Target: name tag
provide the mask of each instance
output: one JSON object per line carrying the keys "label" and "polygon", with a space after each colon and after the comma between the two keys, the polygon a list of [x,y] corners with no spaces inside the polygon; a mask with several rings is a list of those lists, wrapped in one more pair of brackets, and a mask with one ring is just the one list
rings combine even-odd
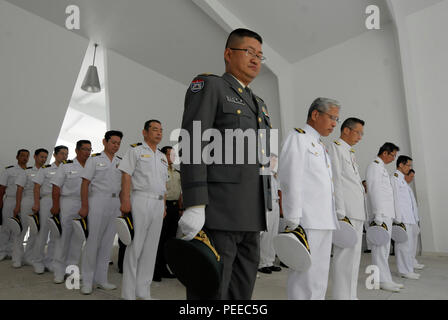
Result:
{"label": "name tag", "polygon": [[241,105],[245,105],[245,104],[242,99],[241,99],[237,97],[232,97],[226,96],[227,101],[233,103]]}
{"label": "name tag", "polygon": [[70,171],[69,173],[73,175],[74,174],[78,173],[78,171]]}
{"label": "name tag", "polygon": [[152,156],[148,154],[144,154],[146,155],[141,155],[142,158],[149,158]]}
{"label": "name tag", "polygon": [[99,163],[98,166],[100,167],[104,167],[107,165],[103,163]]}
{"label": "name tag", "polygon": [[54,172],[49,172],[50,175],[55,175],[56,173],[56,171],[52,171]]}

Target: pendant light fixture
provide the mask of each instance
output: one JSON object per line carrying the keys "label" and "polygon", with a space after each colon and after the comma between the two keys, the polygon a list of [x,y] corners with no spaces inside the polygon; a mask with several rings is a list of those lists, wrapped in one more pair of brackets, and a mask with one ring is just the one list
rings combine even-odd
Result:
{"label": "pendant light fixture", "polygon": [[88,70],[84,79],[83,83],[81,87],[84,91],[91,93],[96,93],[101,91],[101,88],[99,80],[97,67],[95,65],[96,50],[99,44],[95,44],[93,63],[93,65],[89,66]]}

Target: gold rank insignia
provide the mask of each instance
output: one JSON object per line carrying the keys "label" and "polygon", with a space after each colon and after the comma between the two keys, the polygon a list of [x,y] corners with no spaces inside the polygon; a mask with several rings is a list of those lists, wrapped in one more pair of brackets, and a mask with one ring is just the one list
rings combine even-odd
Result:
{"label": "gold rank insignia", "polygon": [[334,143],[339,146],[342,144],[338,141],[336,140],[335,140]]}
{"label": "gold rank insignia", "polygon": [[351,153],[355,153],[355,151],[352,147],[350,150]]}
{"label": "gold rank insignia", "polygon": [[394,176],[398,178],[399,177],[397,173],[394,173]]}
{"label": "gold rank insignia", "polygon": [[374,160],[375,163],[379,164],[379,161],[378,160]]}
{"label": "gold rank insignia", "polygon": [[96,157],[101,155],[101,153],[95,153],[97,154],[92,154],[91,157]]}
{"label": "gold rank insignia", "polygon": [[144,158],[149,158],[152,156],[149,154],[142,154],[141,157]]}
{"label": "gold rank insignia", "polygon": [[296,131],[301,134],[305,134],[306,133],[303,129],[297,128],[295,128]]}
{"label": "gold rank insignia", "polygon": [[131,147],[134,148],[138,146],[141,146],[143,144],[141,143],[135,143],[137,144],[132,144]]}
{"label": "gold rank insignia", "polygon": [[44,169],[49,168],[52,166],[50,165],[44,165],[42,168]]}

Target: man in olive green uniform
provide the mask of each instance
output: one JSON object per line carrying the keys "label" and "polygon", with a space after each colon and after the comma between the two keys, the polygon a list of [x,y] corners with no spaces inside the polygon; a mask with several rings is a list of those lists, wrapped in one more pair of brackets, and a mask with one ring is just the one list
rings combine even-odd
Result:
{"label": "man in olive green uniform", "polygon": [[[226,72],[222,77],[214,75],[200,75],[194,79],[186,95],[182,129],[189,134],[190,142],[186,142],[181,133],[181,175],[184,206],[186,210],[179,221],[178,237],[185,240],[191,240],[204,226],[221,258],[223,270],[220,288],[215,296],[207,297],[197,295],[187,291],[187,299],[251,299],[259,261],[259,232],[266,229],[266,211],[272,209],[269,169],[269,141],[271,124],[266,104],[247,87],[258,74],[264,59],[262,51],[262,38],[254,32],[244,29],[236,29],[229,36],[224,54]],[[209,147],[205,141],[199,147],[194,143],[195,139],[201,140],[202,134],[206,135],[212,133],[220,132],[222,149],[218,148],[211,151],[203,147]],[[238,129],[244,133],[244,141],[238,145],[238,138],[227,136],[229,128],[233,132]],[[207,154],[216,161],[207,161]],[[219,144],[219,138],[212,141]],[[243,155],[243,160],[237,155]]]}

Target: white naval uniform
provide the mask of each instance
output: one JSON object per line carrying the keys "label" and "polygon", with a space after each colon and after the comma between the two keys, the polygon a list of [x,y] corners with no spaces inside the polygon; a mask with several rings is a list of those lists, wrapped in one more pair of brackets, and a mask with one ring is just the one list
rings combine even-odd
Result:
{"label": "white naval uniform", "polygon": [[359,167],[355,161],[354,150],[343,139],[339,139],[330,145],[328,149],[332,162],[333,181],[335,192],[335,200],[336,212],[339,219],[348,217],[357,232],[358,240],[355,246],[351,248],[341,248],[337,246],[333,246],[333,256],[331,272],[333,281],[333,286],[332,295],[335,300],[357,300],[357,285],[361,253],[363,226],[366,219],[365,204],[364,196],[365,192],[359,172]]}
{"label": "white naval uniform", "polygon": [[278,234],[280,214],[279,206],[278,183],[278,179],[276,174],[272,171],[271,180],[272,208],[272,211],[267,211],[267,231],[262,232],[260,238],[260,257],[259,268],[268,267],[273,266],[275,259],[276,254],[274,249],[273,242],[274,237]]}
{"label": "white naval uniform", "polygon": [[[386,224],[388,229],[389,237],[391,236],[392,228],[392,221],[395,217],[395,213],[393,193],[389,175],[382,160],[378,157],[368,165],[366,173],[367,190],[367,197],[371,210],[370,217]],[[381,247],[371,244],[372,256],[372,264],[378,266],[380,273],[380,283],[392,283],[392,278],[389,266],[388,260],[390,252],[390,241],[387,241],[387,244]]]}
{"label": "white naval uniform", "polygon": [[414,233],[413,231],[414,236],[414,240],[413,242],[414,246],[412,249],[412,251],[414,267],[415,268],[419,263],[416,258],[417,254],[418,241],[418,237],[420,232],[420,229],[418,224],[420,220],[418,212],[418,205],[413,191],[409,184],[408,185],[408,190],[410,194],[412,201],[412,207],[414,218],[417,224],[413,225]]}
{"label": "white naval uniform", "polygon": [[32,264],[34,247],[35,243],[36,235],[30,233],[26,242],[26,246],[24,251],[23,243],[29,227],[28,218],[29,215],[33,214],[32,209],[34,201],[34,193],[33,195],[34,185],[32,179],[36,176],[39,169],[33,166],[22,172],[16,177],[16,185],[23,187],[23,190],[19,215],[20,217],[23,229],[20,235],[14,237],[14,241],[12,255],[12,259],[13,263],[21,263]]}
{"label": "white naval uniform", "polygon": [[299,223],[305,229],[310,247],[312,265],[306,272],[289,271],[287,290],[288,299],[325,299],[328,280],[333,230],[338,229],[338,224],[334,204],[331,164],[330,159],[317,131],[307,124],[299,134],[298,130],[289,133],[283,145],[279,160],[279,172],[280,188],[282,192],[282,206],[285,219],[294,223]]}
{"label": "white naval uniform", "polygon": [[407,183],[404,178],[404,174],[397,169],[391,178],[391,182],[394,193],[394,199],[396,216],[395,220],[399,223],[404,223],[406,227],[406,231],[408,235],[408,241],[401,243],[395,243],[395,252],[397,267],[400,274],[414,273],[414,261],[415,255],[413,251],[415,247],[415,229],[416,221],[414,216],[412,200]]}
{"label": "white naval uniform", "polygon": [[114,219],[121,215],[119,195],[121,187],[121,180],[122,174],[118,167],[121,159],[115,155],[111,161],[103,150],[103,153],[92,155],[86,162],[85,167],[82,173],[82,178],[90,181],[90,189],[88,201],[89,206],[88,221],[88,226],[89,234],[82,255],[82,273],[83,285],[91,287],[94,283],[103,285],[108,283],[108,270],[110,257],[116,232]]}
{"label": "white naval uniform", "polygon": [[[33,183],[40,185],[40,208],[39,213],[40,229],[36,239],[34,250],[34,259],[33,263],[38,270],[45,266],[48,270],[53,270],[53,259],[56,239],[54,234],[50,232],[48,219],[52,216],[50,211],[52,207],[52,185],[50,182],[53,177],[56,173],[58,167],[54,162],[53,164],[44,166],[40,168],[37,174],[33,179]],[[45,253],[45,247],[47,244],[47,249]]]}
{"label": "white naval uniform", "polygon": [[56,242],[53,264],[55,277],[59,278],[64,276],[67,266],[72,265],[79,265],[82,245],[82,241],[73,231],[73,219],[79,218],[79,211],[81,207],[80,190],[82,180],[81,176],[83,168],[76,158],[72,161],[67,161],[62,163],[57,170],[50,182],[61,189],[60,206],[60,217],[62,229],[62,233],[60,238]]}
{"label": "white naval uniform", "polygon": [[134,144],[127,152],[120,163],[119,169],[132,177],[131,205],[134,227],[134,238],[131,245],[127,246],[124,259],[123,269],[122,298],[133,301],[137,298],[151,299],[150,288],[154,271],[154,267],[163,219],[164,207],[163,197],[166,192],[166,183],[168,179],[168,163],[165,155],[158,150],[154,152],[144,141],[143,144]]}
{"label": "white naval uniform", "polygon": [[12,254],[13,240],[13,235],[6,223],[10,217],[13,217],[13,211],[16,205],[16,196],[17,186],[15,182],[18,175],[24,171],[18,164],[11,166],[7,167],[0,175],[0,185],[4,186],[6,187],[5,196],[3,203],[2,218],[2,225],[0,229],[0,256],[10,255]]}

